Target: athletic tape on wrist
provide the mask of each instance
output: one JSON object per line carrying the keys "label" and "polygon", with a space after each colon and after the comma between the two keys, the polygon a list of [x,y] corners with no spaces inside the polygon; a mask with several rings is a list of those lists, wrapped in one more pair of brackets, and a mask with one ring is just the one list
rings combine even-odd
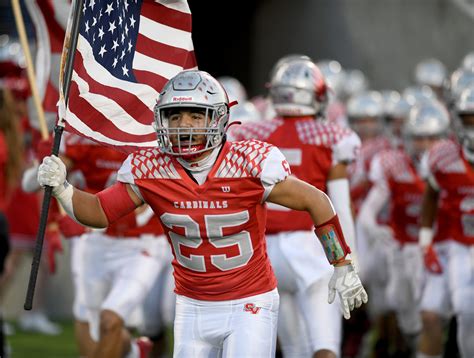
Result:
{"label": "athletic tape on wrist", "polygon": [[350,248],[345,241],[341,226],[337,215],[336,215],[326,222],[320,225],[316,226],[314,231],[321,243],[324,249],[327,258],[330,264],[334,265],[342,261],[346,258],[347,254],[352,253]]}
{"label": "athletic tape on wrist", "polygon": [[72,198],[74,193],[74,189],[72,185],[71,185],[67,182],[61,185],[63,186],[63,190],[58,193],[60,194],[54,193],[54,194],[56,198],[69,216],[76,221],[78,221],[77,220],[74,214]]}
{"label": "athletic tape on wrist", "polygon": [[137,205],[133,201],[130,196],[127,190],[126,185],[119,182],[96,194],[109,223],[112,223],[120,218],[136,209]]}
{"label": "athletic tape on wrist", "polygon": [[419,233],[419,243],[422,248],[425,248],[432,244],[434,234],[433,229],[428,227],[421,227]]}

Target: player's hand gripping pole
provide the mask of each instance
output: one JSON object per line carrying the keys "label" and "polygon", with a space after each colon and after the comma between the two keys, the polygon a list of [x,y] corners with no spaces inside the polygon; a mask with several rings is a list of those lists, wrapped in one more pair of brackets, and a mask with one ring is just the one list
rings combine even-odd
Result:
{"label": "player's hand gripping pole", "polygon": [[[72,77],[75,50],[77,45],[81,12],[83,4],[83,0],[75,0],[72,9],[71,15],[68,22],[68,30],[64,41],[63,58],[67,55],[67,59],[61,65],[61,74],[62,72],[64,63],[64,74],[61,81],[64,101],[67,107],[71,77]],[[30,275],[26,297],[24,307],[25,310],[31,310],[33,301],[36,282],[40,264],[43,244],[52,192],[52,187],[46,187],[43,200],[40,221]],[[61,118],[54,129],[54,139],[52,151],[52,155],[58,155],[61,139],[64,128],[64,124]]]}

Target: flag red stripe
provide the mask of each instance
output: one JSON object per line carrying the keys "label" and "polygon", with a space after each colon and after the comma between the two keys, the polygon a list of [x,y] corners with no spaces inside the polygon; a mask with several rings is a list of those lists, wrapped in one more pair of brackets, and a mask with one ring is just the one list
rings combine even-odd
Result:
{"label": "flag red stripe", "polygon": [[70,90],[71,98],[75,99],[69,102],[69,109],[84,123],[93,130],[101,133],[109,138],[123,142],[146,142],[156,140],[156,134],[152,133],[147,135],[134,135],[123,131],[118,128],[85,100],[80,96],[79,89],[76,83],[72,82]]}
{"label": "flag red stripe", "polygon": [[46,111],[51,112],[56,112],[57,110],[56,106],[59,98],[59,94],[58,90],[54,87],[50,80],[49,82],[48,80],[43,102],[43,106]]}
{"label": "flag red stripe", "polygon": [[183,65],[189,55],[190,51],[164,44],[150,39],[144,36],[139,33],[137,38],[136,51],[143,54],[157,59],[161,61],[169,63],[180,66],[184,66]]}
{"label": "flag red stripe", "polygon": [[53,4],[49,1],[37,1],[37,4],[41,11],[47,26],[47,27],[51,49],[51,52],[56,53],[60,53],[62,52],[64,36],[65,36],[65,31],[56,20],[54,16],[54,9]]}
{"label": "flag red stripe", "polygon": [[164,86],[168,80],[164,77],[163,77],[156,73],[152,73],[147,71],[138,70],[134,69],[134,73],[135,77],[139,83],[142,83],[148,85],[158,91],[162,91],[161,90]]}
{"label": "flag red stripe", "polygon": [[191,32],[192,26],[192,22],[191,13],[187,14],[167,7],[158,3],[150,1],[144,1],[142,5],[141,11],[141,15],[146,17],[156,22],[181,30],[188,32]]}
{"label": "flag red stripe", "polygon": [[[113,100],[119,105],[132,117],[137,121],[143,124],[150,124],[153,120],[153,115],[150,109],[133,94],[121,89],[104,85],[96,81],[90,76],[82,65],[83,58],[79,51],[77,51],[75,61],[80,61],[76,63],[75,70],[82,79],[88,83],[90,93],[99,94]],[[122,105],[126,103],[126,107]]]}
{"label": "flag red stripe", "polygon": [[66,123],[65,130],[70,133],[76,134],[77,135],[91,140],[102,145],[106,145],[115,149],[116,150],[126,153],[131,153],[140,149],[143,149],[147,147],[141,147],[128,145],[118,146],[113,146],[102,142],[93,137],[86,136],[86,135],[77,130],[73,127],[67,122]]}
{"label": "flag red stripe", "polygon": [[196,58],[195,53],[194,51],[190,51],[189,53],[188,51],[188,56],[186,59],[186,61],[183,67],[184,69],[188,69],[197,67],[197,62]]}

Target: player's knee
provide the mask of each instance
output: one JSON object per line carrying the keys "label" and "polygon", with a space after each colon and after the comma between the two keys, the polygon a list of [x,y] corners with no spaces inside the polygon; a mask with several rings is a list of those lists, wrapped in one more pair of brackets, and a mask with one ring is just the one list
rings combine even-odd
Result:
{"label": "player's knee", "polygon": [[423,325],[423,331],[429,334],[438,334],[436,333],[442,334],[442,319],[437,313],[433,312],[423,311],[421,314],[422,321]]}
{"label": "player's knee", "polygon": [[101,336],[114,333],[121,332],[123,325],[123,320],[119,315],[112,311],[108,310],[105,310],[100,313],[100,328]]}

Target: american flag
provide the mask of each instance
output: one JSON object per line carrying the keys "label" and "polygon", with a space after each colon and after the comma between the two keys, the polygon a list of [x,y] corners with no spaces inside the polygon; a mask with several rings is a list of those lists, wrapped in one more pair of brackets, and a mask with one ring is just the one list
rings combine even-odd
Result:
{"label": "american flag", "polygon": [[84,0],[81,22],[67,109],[60,103],[60,116],[66,120],[66,129],[103,144],[113,146],[125,151],[133,151],[140,147],[156,147],[156,135],[152,126],[153,120],[153,108],[159,93],[166,81],[182,70],[196,67],[191,34],[191,14],[186,0]]}
{"label": "american flag", "polygon": [[[61,55],[68,17],[71,7],[70,0],[37,0],[35,1],[26,1],[25,4],[35,29],[36,45],[35,72],[38,91],[41,98],[47,122],[53,126],[57,117],[57,110],[56,106],[59,98],[59,75]],[[39,128],[37,114],[33,107],[29,105],[29,118],[32,124],[35,128]]]}

